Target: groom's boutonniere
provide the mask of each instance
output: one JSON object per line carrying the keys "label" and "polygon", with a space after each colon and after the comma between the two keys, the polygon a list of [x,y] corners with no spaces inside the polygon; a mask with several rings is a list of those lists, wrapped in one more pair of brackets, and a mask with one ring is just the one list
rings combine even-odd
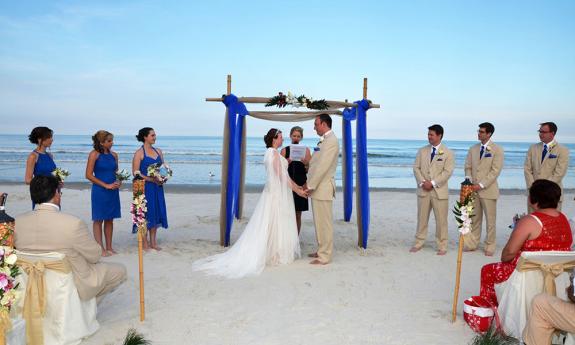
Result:
{"label": "groom's boutonniere", "polygon": [[443,155],[444,153],[444,151],[440,149],[439,149],[437,154],[439,155]]}
{"label": "groom's boutonniere", "polygon": [[491,146],[487,145],[486,147],[486,151],[490,152],[491,150]]}
{"label": "groom's boutonniere", "polygon": [[548,149],[550,150],[557,145],[556,144],[554,141],[553,143],[552,143],[548,145]]}

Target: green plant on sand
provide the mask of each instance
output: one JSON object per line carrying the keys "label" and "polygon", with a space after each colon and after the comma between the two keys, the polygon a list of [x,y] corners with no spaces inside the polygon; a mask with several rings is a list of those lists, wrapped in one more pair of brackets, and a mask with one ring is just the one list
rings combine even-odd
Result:
{"label": "green plant on sand", "polygon": [[519,341],[515,338],[508,336],[497,330],[495,326],[492,324],[488,331],[483,334],[479,334],[475,336],[469,344],[470,345],[519,345]]}

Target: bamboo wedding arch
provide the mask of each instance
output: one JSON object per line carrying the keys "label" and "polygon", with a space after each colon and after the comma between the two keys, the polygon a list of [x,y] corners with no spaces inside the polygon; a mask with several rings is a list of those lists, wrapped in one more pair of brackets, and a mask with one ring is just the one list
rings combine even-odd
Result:
{"label": "bamboo wedding arch", "polygon": [[221,192],[220,209],[220,244],[226,247],[230,245],[230,235],[234,217],[238,219],[242,218],[244,197],[246,150],[246,116],[251,116],[255,118],[274,121],[293,122],[312,120],[319,114],[328,114],[342,116],[342,168],[344,203],[344,220],[349,222],[351,218],[353,200],[353,163],[351,121],[356,120],[356,164],[355,175],[356,211],[358,231],[358,247],[367,248],[370,214],[366,140],[366,111],[372,108],[380,108],[379,104],[374,104],[367,99],[367,77],[363,81],[363,99],[353,103],[327,100],[328,108],[324,110],[298,111],[289,111],[282,108],[276,111],[248,111],[245,103],[265,104],[270,101],[270,97],[237,97],[231,93],[231,75],[227,75],[227,93],[221,97],[206,98],[206,102],[223,102],[226,106],[223,139]]}

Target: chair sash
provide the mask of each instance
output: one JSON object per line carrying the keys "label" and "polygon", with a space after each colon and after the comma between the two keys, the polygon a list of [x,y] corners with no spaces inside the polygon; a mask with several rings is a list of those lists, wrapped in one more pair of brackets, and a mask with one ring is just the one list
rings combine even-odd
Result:
{"label": "chair sash", "polygon": [[45,283],[44,270],[49,269],[66,274],[71,272],[71,267],[69,263],[66,259],[62,260],[46,261],[39,260],[34,262],[19,258],[16,264],[24,270],[28,276],[26,291],[23,308],[23,317],[26,321],[26,331],[27,343],[30,345],[44,345],[43,328],[43,318],[45,314]]}
{"label": "chair sash", "polygon": [[516,269],[520,272],[535,270],[541,270],[543,274],[544,278],[544,290],[548,295],[556,296],[555,278],[565,271],[571,270],[575,268],[575,260],[571,261],[551,264],[543,263],[536,261],[527,259],[522,256],[519,260]]}

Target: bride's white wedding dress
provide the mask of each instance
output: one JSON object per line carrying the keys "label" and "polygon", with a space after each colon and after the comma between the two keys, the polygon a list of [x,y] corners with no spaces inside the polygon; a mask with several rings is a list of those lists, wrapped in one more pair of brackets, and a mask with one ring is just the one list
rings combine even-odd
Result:
{"label": "bride's white wedding dress", "polygon": [[287,264],[293,262],[295,258],[300,257],[300,249],[292,191],[290,187],[290,179],[287,171],[288,161],[273,148],[268,148],[264,157],[264,163],[267,175],[266,184],[252,215],[242,234],[233,246],[223,253],[195,261],[192,266],[193,270],[200,270],[210,274],[219,275],[228,278],[238,278],[261,273],[266,265]]}

